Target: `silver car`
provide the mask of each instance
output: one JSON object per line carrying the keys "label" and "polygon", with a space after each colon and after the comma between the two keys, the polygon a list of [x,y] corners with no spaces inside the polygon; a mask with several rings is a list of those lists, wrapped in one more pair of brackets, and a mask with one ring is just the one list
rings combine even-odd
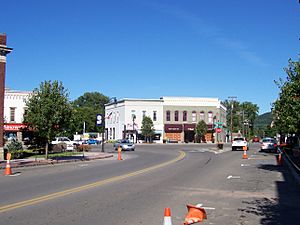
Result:
{"label": "silver car", "polygon": [[135,146],[130,140],[126,139],[121,139],[123,140],[116,140],[118,141],[114,143],[114,149],[117,150],[118,150],[119,146],[121,147],[122,151],[128,150],[129,151],[133,151],[135,150]]}
{"label": "silver car", "polygon": [[278,148],[278,144],[276,139],[272,138],[263,138],[261,144],[261,151],[266,152],[277,152]]}

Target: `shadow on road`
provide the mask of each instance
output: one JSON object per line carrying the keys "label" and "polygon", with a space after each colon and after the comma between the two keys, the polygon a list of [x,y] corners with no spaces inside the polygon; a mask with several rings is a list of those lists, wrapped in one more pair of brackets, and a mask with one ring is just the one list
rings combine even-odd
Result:
{"label": "shadow on road", "polygon": [[277,171],[283,174],[284,181],[276,181],[275,184],[277,189],[278,197],[276,198],[266,198],[258,199],[251,201],[242,201],[247,207],[238,209],[238,211],[262,217],[260,224],[265,225],[295,225],[300,224],[300,188],[298,184],[291,175],[290,172],[286,166],[268,165],[260,165],[258,168],[262,170],[273,171]]}

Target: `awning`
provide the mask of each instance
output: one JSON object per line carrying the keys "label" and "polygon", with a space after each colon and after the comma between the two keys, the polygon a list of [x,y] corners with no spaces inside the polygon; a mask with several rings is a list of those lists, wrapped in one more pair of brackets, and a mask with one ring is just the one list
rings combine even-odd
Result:
{"label": "awning", "polygon": [[182,124],[165,124],[164,127],[165,132],[168,133],[181,133],[183,129]]}

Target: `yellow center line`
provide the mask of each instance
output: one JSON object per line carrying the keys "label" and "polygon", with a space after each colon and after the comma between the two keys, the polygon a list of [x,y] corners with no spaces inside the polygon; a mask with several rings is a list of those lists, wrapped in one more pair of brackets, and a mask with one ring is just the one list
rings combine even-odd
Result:
{"label": "yellow center line", "polygon": [[183,159],[185,157],[185,153],[181,150],[179,156],[172,160],[153,166],[140,170],[131,173],[118,176],[99,181],[85,185],[74,188],[68,189],[64,191],[52,193],[52,194],[42,196],[19,202],[14,203],[6,205],[0,207],[0,213],[1,213],[13,210],[19,208],[43,202],[60,197],[66,196],[66,195],[78,192],[92,188],[102,186],[102,185],[110,183],[138,175],[144,173],[160,168],[176,162]]}

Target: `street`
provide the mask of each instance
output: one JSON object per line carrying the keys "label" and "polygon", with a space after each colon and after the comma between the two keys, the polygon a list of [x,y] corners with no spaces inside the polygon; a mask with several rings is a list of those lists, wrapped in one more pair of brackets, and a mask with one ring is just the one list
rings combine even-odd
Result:
{"label": "street", "polygon": [[190,144],[184,145],[176,144],[137,145],[135,152],[122,152],[123,161],[116,160],[116,151],[113,158],[36,167],[20,168],[13,168],[15,172],[19,172],[19,176],[11,177],[1,176],[0,204],[1,224],[12,225],[24,225],[67,224],[104,225],[143,224],[152,225],[163,224],[163,214],[165,206],[171,208],[172,221],[174,225],[182,224],[187,213],[186,204],[195,205],[199,203],[206,207],[207,217],[203,224],[229,225],[236,224],[247,225],[262,224],[266,225],[283,224],[298,225],[300,220],[299,207],[300,198],[299,187],[294,180],[286,165],[278,166],[274,154],[264,153],[259,153],[259,144],[251,144],[248,153],[248,159],[242,159],[243,151],[231,151],[231,146],[227,143],[222,151],[216,149],[216,145],[202,144]]}

